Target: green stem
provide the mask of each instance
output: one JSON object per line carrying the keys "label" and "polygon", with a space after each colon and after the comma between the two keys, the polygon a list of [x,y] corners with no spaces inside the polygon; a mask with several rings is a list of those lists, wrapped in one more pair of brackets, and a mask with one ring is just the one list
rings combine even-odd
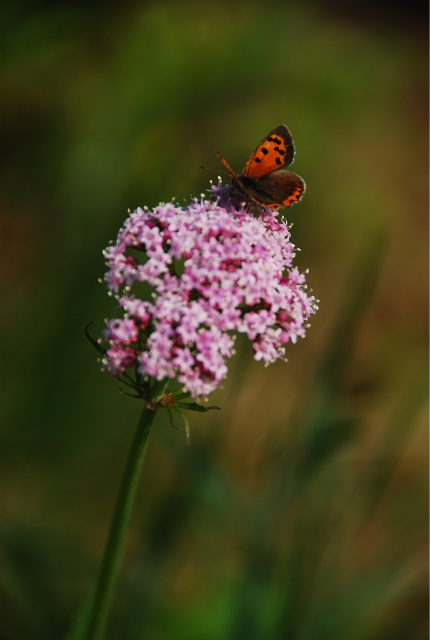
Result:
{"label": "green stem", "polygon": [[110,529],[105,551],[89,618],[89,623],[85,640],[102,640],[112,597],[124,540],[127,530],[145,450],[148,437],[155,415],[155,410],[149,409],[145,405],[141,415],[129,454]]}

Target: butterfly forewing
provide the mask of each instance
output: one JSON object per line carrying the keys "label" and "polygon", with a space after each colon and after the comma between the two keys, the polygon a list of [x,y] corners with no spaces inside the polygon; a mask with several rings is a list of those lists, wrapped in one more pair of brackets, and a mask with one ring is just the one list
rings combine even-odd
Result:
{"label": "butterfly forewing", "polygon": [[259,178],[271,172],[291,164],[294,158],[294,145],[292,137],[288,129],[285,125],[281,125],[269,133],[250,156],[247,161],[242,171],[242,175],[251,178]]}

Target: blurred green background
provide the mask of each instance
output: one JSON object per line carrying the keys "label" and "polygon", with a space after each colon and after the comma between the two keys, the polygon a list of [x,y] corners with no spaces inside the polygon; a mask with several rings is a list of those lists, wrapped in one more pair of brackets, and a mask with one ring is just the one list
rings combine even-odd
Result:
{"label": "blurred green background", "polygon": [[4,6],[1,24],[1,174],[2,384],[0,448],[0,639],[64,639],[94,584],[126,455],[140,412],[138,403],[121,394],[114,380],[99,371],[96,355],[83,333],[89,321],[96,337],[115,307],[97,280],[105,271],[101,251],[115,235],[130,208],[201,194],[220,171],[215,148],[238,170],[263,136],[280,123],[288,124],[296,143],[295,169],[309,186],[304,201],[286,213],[295,244],[302,249],[295,259],[321,303],[305,341],[288,347],[289,362],[266,368],[252,360],[251,346],[241,341],[225,385],[210,398],[223,411],[191,416],[192,448],[161,414],[151,435],[107,637],[112,639],[189,640],[419,640],[427,638],[427,92],[427,18],[424,3],[363,3],[217,2],[17,3]]}

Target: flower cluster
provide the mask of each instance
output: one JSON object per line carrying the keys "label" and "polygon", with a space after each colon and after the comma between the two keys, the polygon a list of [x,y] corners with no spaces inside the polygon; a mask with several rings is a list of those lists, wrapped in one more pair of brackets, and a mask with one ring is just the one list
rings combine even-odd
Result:
{"label": "flower cluster", "polygon": [[184,207],[171,203],[159,205],[152,210],[138,208],[127,218],[114,243],[107,248],[104,253],[108,269],[104,278],[108,288],[116,298],[123,313],[123,318],[108,321],[102,337],[106,347],[102,361],[103,368],[115,376],[120,376],[131,366],[135,367],[138,375],[155,379],[176,378],[192,396],[204,396],[214,390],[227,374],[226,359],[234,354],[235,333],[245,333],[252,344],[255,358],[268,364],[285,357],[285,345],[305,335],[306,321],[316,309],[315,299],[306,293],[305,277],[293,266],[294,250],[287,225],[272,212],[263,212],[256,218],[241,205],[228,199],[229,188],[213,187],[217,197],[216,202],[201,198]]}

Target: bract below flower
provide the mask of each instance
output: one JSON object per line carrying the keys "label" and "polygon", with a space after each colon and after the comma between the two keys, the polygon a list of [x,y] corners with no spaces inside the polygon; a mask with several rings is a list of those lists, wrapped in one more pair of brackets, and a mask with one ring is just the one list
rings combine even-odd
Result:
{"label": "bract below flower", "polygon": [[[256,218],[241,205],[229,198],[229,188],[216,187],[217,202],[204,199],[194,201],[184,208],[172,203],[158,205],[152,210],[138,208],[127,218],[114,243],[104,253],[108,269],[104,277],[107,287],[116,296],[123,318],[109,320],[102,339],[107,346],[102,362],[103,368],[115,376],[121,376],[129,366],[134,366],[140,376],[158,379],[176,378],[192,396],[204,396],[213,391],[227,374],[226,360],[233,355],[236,334],[245,333],[252,343],[255,359],[270,363],[285,356],[285,345],[305,336],[308,318],[317,308],[315,298],[306,292],[305,275],[292,265],[295,251],[287,224],[273,212],[263,212]],[[147,289],[143,300],[142,290]]]}

